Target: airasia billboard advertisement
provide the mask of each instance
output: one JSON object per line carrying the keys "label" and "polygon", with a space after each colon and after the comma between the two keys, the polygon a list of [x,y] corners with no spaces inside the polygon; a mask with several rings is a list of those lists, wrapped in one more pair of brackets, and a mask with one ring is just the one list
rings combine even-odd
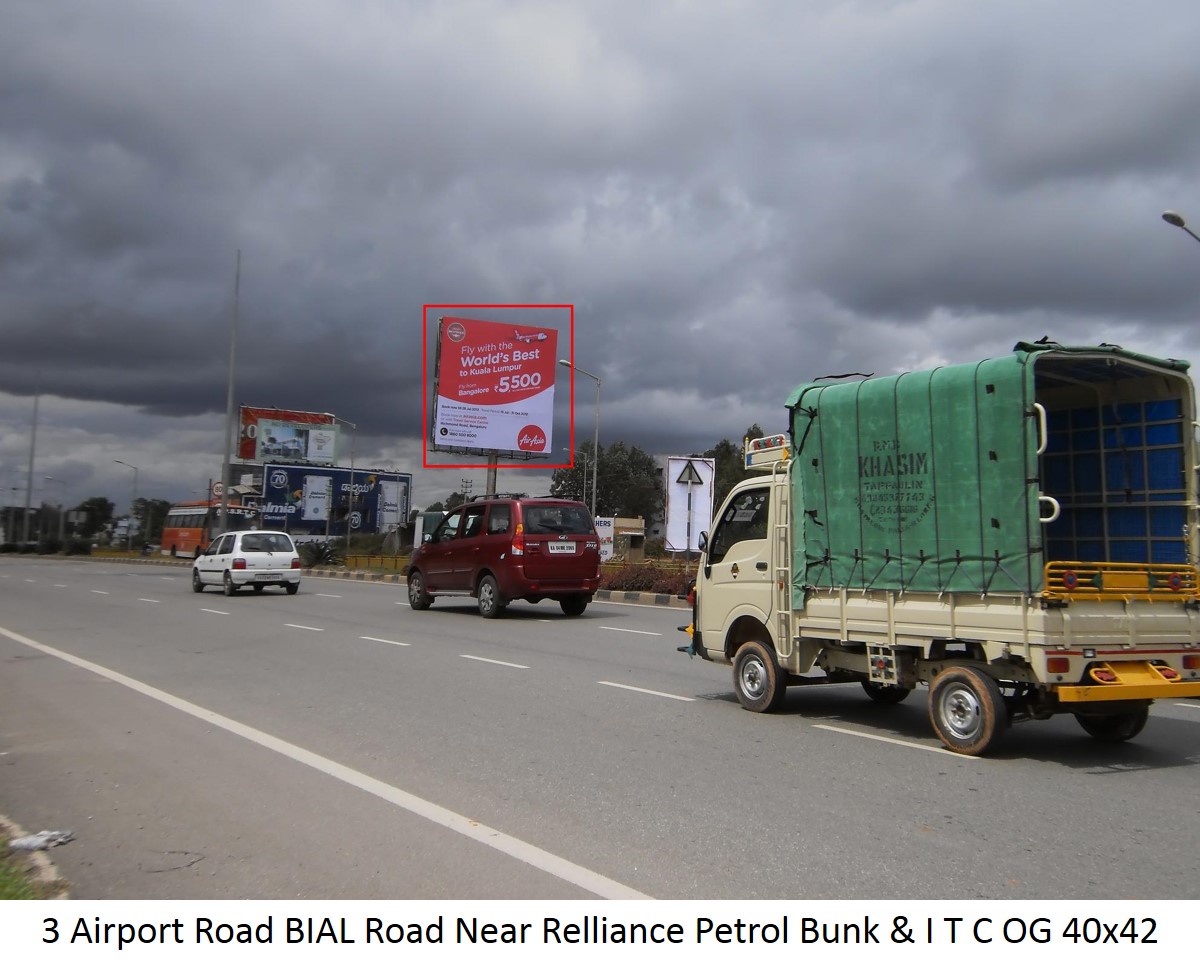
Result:
{"label": "airasia billboard advertisement", "polygon": [[555,373],[557,358],[557,329],[448,317],[439,321],[436,403],[432,427],[432,440],[435,446],[547,454],[551,451]]}

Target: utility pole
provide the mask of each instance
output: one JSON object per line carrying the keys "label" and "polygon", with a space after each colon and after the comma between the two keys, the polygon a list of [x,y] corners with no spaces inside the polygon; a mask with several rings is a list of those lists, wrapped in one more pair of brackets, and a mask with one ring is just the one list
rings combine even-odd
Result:
{"label": "utility pole", "polygon": [[30,524],[29,514],[32,502],[32,491],[38,412],[38,407],[40,396],[40,388],[35,394],[28,461],[23,528],[23,542],[29,542]]}
{"label": "utility pole", "polygon": [[238,328],[240,292],[240,249],[236,251],[234,297],[230,333],[228,364],[226,416],[222,460],[222,487],[219,515],[219,533],[225,533],[228,527],[228,499],[230,487],[231,473],[230,459],[234,436],[234,390],[237,328]]}

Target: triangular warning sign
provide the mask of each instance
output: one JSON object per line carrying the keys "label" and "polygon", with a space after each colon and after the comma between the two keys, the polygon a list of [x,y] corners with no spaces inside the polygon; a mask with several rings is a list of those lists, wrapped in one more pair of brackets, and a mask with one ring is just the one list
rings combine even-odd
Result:
{"label": "triangular warning sign", "polygon": [[676,480],[678,484],[701,485],[705,483],[694,466],[692,460],[688,460],[686,465],[680,476]]}

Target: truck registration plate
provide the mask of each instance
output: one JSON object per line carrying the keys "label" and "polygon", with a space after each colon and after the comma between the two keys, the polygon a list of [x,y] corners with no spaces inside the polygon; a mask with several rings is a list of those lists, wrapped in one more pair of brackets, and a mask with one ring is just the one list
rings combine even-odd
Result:
{"label": "truck registration plate", "polygon": [[550,553],[562,553],[573,554],[577,551],[575,542],[563,542],[556,541],[548,543],[548,548]]}

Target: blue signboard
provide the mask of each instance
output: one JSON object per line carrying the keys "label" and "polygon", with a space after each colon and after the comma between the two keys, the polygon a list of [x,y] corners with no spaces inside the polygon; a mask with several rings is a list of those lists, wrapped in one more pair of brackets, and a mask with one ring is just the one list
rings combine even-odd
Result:
{"label": "blue signboard", "polygon": [[347,532],[368,534],[385,533],[406,522],[410,508],[411,474],[328,467],[265,464],[264,468],[260,515],[263,528],[279,529],[299,537],[345,536]]}

